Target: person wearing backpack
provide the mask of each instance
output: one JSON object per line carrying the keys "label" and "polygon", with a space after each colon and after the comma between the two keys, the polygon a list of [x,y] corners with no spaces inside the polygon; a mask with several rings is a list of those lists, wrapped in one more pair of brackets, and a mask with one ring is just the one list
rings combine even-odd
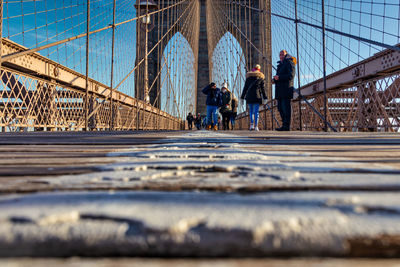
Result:
{"label": "person wearing backpack", "polygon": [[280,59],[278,62],[276,74],[273,78],[272,83],[275,84],[275,98],[278,102],[278,110],[280,114],[282,121],[282,127],[275,129],[278,131],[290,131],[291,117],[291,99],[293,99],[294,83],[296,59],[288,54],[286,50],[282,50],[279,55]]}
{"label": "person wearing backpack", "polygon": [[221,91],[220,89],[216,87],[216,84],[212,82],[202,90],[203,93],[207,95],[206,105],[207,107],[207,129],[210,130],[212,129],[216,131],[218,130],[218,124],[217,126],[218,118],[218,109],[222,104],[222,100]]}
{"label": "person wearing backpack", "polygon": [[261,67],[257,64],[252,70],[246,74],[246,79],[244,87],[242,92],[241,99],[245,99],[247,104],[249,108],[250,122],[250,130],[259,131],[258,125],[259,111],[259,107],[263,102],[267,100],[267,94],[265,88],[265,78],[264,74],[260,71]]}
{"label": "person wearing backpack", "polygon": [[238,100],[234,94],[232,92],[232,97],[231,106],[232,110],[230,115],[231,129],[232,130],[234,130],[235,124],[235,120],[237,116]]}
{"label": "person wearing backpack", "polygon": [[201,126],[202,120],[201,115],[202,114],[198,113],[195,119],[195,123],[197,130],[201,130]]}
{"label": "person wearing backpack", "polygon": [[192,130],[194,118],[192,114],[189,112],[188,116],[186,118],[188,122],[188,126],[189,130]]}
{"label": "person wearing backpack", "polygon": [[223,130],[229,130],[229,124],[231,112],[232,112],[231,105],[232,98],[231,93],[227,87],[227,83],[224,83],[221,88],[222,96],[222,105],[220,109],[220,112],[222,116],[222,120]]}

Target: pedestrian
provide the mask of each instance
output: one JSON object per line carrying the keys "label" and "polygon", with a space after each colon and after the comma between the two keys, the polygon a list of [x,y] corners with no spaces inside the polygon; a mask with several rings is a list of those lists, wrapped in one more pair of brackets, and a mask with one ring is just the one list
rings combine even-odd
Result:
{"label": "pedestrian", "polygon": [[188,124],[189,131],[190,130],[192,130],[193,123],[194,119],[193,115],[189,112],[189,115],[188,113],[186,120],[187,118]]}
{"label": "pedestrian", "polygon": [[221,86],[222,100],[222,105],[220,109],[220,112],[222,116],[222,124],[223,130],[229,130],[229,126],[230,118],[232,112],[231,103],[232,99],[232,95],[228,88],[227,87],[227,83],[225,83]]}
{"label": "pedestrian", "polygon": [[211,83],[203,89],[202,92],[207,95],[206,106],[207,104],[207,129],[210,130],[212,129],[216,131],[218,130],[217,121],[218,123],[218,109],[222,104],[221,89],[217,88],[215,83]]}
{"label": "pedestrian", "polygon": [[195,125],[198,131],[199,130],[201,129],[201,124],[202,120],[201,115],[202,114],[198,113],[195,119]]}
{"label": "pedestrian", "polygon": [[205,129],[207,129],[207,117],[205,116],[202,120],[202,127]]}
{"label": "pedestrian", "polygon": [[231,106],[232,110],[230,115],[231,129],[232,130],[234,130],[235,124],[235,120],[237,116],[238,100],[234,94],[232,92],[232,97]]}
{"label": "pedestrian", "polygon": [[294,83],[295,72],[296,58],[295,58],[288,54],[286,50],[282,50],[279,55],[280,59],[278,62],[276,74],[273,78],[272,83],[275,84],[275,98],[278,102],[278,110],[280,114],[282,121],[282,127],[275,129],[278,131],[290,131],[291,117],[291,99],[293,99]]}
{"label": "pedestrian", "polygon": [[267,100],[267,95],[265,89],[265,80],[264,82],[265,77],[261,70],[261,66],[257,64],[251,71],[246,74],[246,79],[242,94],[240,99],[245,99],[247,104],[249,108],[250,122],[250,130],[254,130],[259,131],[258,125],[259,111],[259,107],[263,102]]}

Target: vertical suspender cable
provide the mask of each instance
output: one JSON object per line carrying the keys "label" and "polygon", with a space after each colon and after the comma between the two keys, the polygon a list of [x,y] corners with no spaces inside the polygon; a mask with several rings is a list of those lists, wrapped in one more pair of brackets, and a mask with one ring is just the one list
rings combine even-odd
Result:
{"label": "vertical suspender cable", "polygon": [[325,36],[326,38],[325,27],[325,2],[326,1],[322,0],[322,38],[323,44],[322,42],[323,56],[323,75],[324,95],[324,119],[325,117],[324,124],[324,130],[326,133],[328,128],[327,121],[327,93],[326,74],[326,43]]}
{"label": "vertical suspender cable", "polygon": [[[3,0],[0,0],[0,68],[1,70],[2,60],[2,37],[3,21]],[[5,132],[5,126],[2,126],[2,132]],[[1,71],[0,73],[1,75]]]}
{"label": "vertical suspender cable", "polygon": [[[3,21],[3,0],[0,0],[0,68],[1,70],[2,60],[2,37]],[[2,132],[5,132],[5,126],[2,126]]]}
{"label": "vertical suspender cable", "polygon": [[[158,101],[155,101],[154,104],[158,109],[159,107],[159,111],[158,113],[159,115],[157,119],[157,124],[156,129],[159,130],[161,129],[161,102],[159,97]],[[157,73],[159,73],[161,77],[161,59],[160,53],[162,53],[161,49],[161,45],[157,47]],[[157,16],[157,40],[160,40],[161,26],[161,22],[160,24],[161,18],[160,13],[158,13]],[[157,82],[155,91],[157,92],[157,97],[161,92],[161,78],[157,79]]]}
{"label": "vertical suspender cable", "polygon": [[[249,25],[249,39],[253,41],[253,37],[252,33],[253,31],[252,27],[253,21],[252,10],[253,9],[249,8],[249,17],[248,22],[250,22]],[[249,52],[249,64],[250,68],[254,68],[252,67],[256,64],[258,64],[258,61],[257,63],[253,62],[253,58],[252,60],[253,55],[252,51],[252,47],[250,47]],[[250,8],[250,0],[248,3]]]}
{"label": "vertical suspender cable", "polygon": [[88,100],[89,94],[89,83],[88,79],[89,71],[89,41],[90,21],[90,0],[88,0],[87,5],[87,11],[86,36],[86,87],[85,106],[85,131],[88,131],[88,114],[89,116],[88,110],[89,104]]}
{"label": "vertical suspender cable", "polygon": [[3,0],[0,0],[0,67],[1,69],[2,59],[2,37],[3,21]]}
{"label": "vertical suspender cable", "polygon": [[[139,131],[140,127],[140,104],[141,104],[140,100],[141,96],[140,91],[141,91],[140,86],[141,82],[140,81],[140,76],[141,68],[139,65],[137,68],[137,74],[135,77],[135,88],[136,108],[136,130]],[[141,29],[140,20],[136,20],[136,30],[137,34],[136,43],[136,64],[139,64],[140,60],[141,52],[142,52],[140,44],[141,42]],[[140,17],[141,15],[141,9],[139,6],[136,10],[136,17]]]}
{"label": "vertical suspender cable", "polygon": [[[264,17],[266,25],[265,37],[266,39],[266,52],[265,56],[267,57],[266,60],[271,63],[271,64],[267,64],[266,67],[265,71],[267,79],[269,80],[268,85],[268,91],[267,93],[271,100],[271,103],[273,107],[272,90],[272,84],[270,80],[272,76],[272,41],[271,30],[272,32],[271,21],[271,0],[266,0],[265,3],[265,13]],[[271,130],[274,130],[274,108],[271,108],[271,113],[270,111],[271,116],[270,121],[271,119]]]}
{"label": "vertical suspender cable", "polygon": [[146,104],[150,103],[150,100],[148,88],[148,80],[149,82],[148,75],[148,23],[149,19],[148,10],[148,2],[146,2],[146,15],[145,20],[146,18],[145,29],[145,47],[144,58],[145,56],[144,62],[145,66],[144,67],[144,100]]}
{"label": "vertical suspender cable", "polygon": [[[297,7],[298,9],[297,0],[295,0],[295,21],[296,39],[296,44],[297,62],[297,70],[298,88],[302,87],[301,86],[300,75],[300,69],[299,50],[299,44],[298,25],[298,12]],[[302,131],[302,107],[301,96],[299,99],[299,130]],[[301,94],[300,89],[299,91],[298,90],[300,96]]]}
{"label": "vertical suspender cable", "polygon": [[115,35],[115,22],[116,4],[116,0],[114,0],[113,3],[113,15],[112,34],[112,39],[111,64],[111,68],[110,87],[110,124],[109,126],[110,130],[114,130],[114,120],[113,93],[113,86],[114,66],[114,55]]}

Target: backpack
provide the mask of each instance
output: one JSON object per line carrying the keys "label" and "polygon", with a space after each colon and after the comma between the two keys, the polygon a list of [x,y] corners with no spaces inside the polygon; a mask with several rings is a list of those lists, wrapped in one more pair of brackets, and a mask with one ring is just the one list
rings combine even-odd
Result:
{"label": "backpack", "polygon": [[238,100],[237,98],[233,96],[231,102],[231,106],[233,112],[238,106]]}

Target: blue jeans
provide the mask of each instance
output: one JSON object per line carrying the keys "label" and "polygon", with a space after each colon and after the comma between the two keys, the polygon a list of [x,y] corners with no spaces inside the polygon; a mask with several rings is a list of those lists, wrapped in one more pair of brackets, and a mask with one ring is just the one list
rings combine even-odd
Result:
{"label": "blue jeans", "polygon": [[232,112],[231,115],[230,119],[232,127],[233,130],[235,125],[235,120],[237,116],[237,112]]}
{"label": "blue jeans", "polygon": [[253,104],[248,104],[249,108],[250,122],[255,126],[259,125],[258,124],[259,112],[259,104],[257,103],[251,103]]}
{"label": "blue jeans", "polygon": [[213,125],[211,126],[217,125],[218,119],[218,106],[215,106],[207,105],[207,125]]}

